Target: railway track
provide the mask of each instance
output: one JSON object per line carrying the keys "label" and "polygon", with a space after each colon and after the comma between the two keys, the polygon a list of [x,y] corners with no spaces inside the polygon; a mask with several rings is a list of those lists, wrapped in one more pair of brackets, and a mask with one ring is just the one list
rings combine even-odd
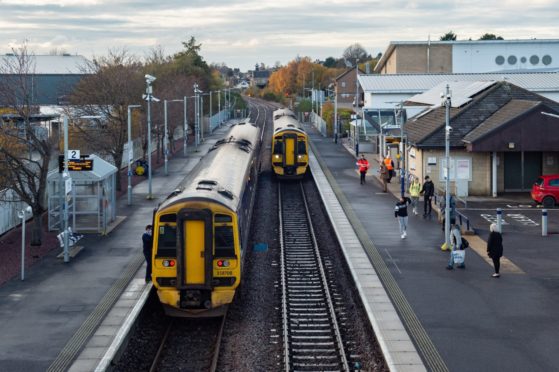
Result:
{"label": "railway track", "polygon": [[314,232],[310,215],[303,189],[300,183],[279,183],[278,188],[278,205],[280,224],[282,308],[284,365],[286,371],[349,371],[348,359],[345,353],[342,337],[336,316],[334,305]]}
{"label": "railway track", "polygon": [[217,368],[219,353],[226,316],[219,318],[191,319],[172,319],[169,323],[153,361],[149,370],[151,372],[175,370],[202,371],[216,372]]}

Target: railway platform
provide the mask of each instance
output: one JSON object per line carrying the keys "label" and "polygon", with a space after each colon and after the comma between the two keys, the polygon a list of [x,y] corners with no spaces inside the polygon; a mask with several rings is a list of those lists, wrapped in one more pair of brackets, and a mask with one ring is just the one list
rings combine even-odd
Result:
{"label": "railway platform", "polygon": [[228,130],[228,126],[223,126],[207,137],[197,150],[190,144],[187,157],[178,155],[170,159],[168,164],[169,176],[164,176],[163,168],[155,169],[152,176],[152,200],[147,200],[148,186],[147,179],[134,187],[132,205],[128,207],[126,194],[118,200],[117,215],[125,217],[124,221],[106,236],[86,235],[79,243],[85,247],[81,253],[66,264],[53,253],[26,270],[25,282],[14,279],[0,286],[0,370],[13,372],[66,371],[91,371],[101,361],[120,327],[126,322],[128,313],[141,297],[145,296],[151,285],[144,282],[144,260],[142,252],[141,238],[145,225],[151,223],[153,208],[179,185],[181,181],[215,142]]}
{"label": "railway platform", "polygon": [[[504,231],[504,255],[500,278],[492,279],[493,267],[485,255],[485,241],[488,224],[479,230],[480,235],[467,236],[473,248],[466,250],[466,269],[445,270],[450,254],[439,249],[445,237],[436,218],[426,219],[410,214],[407,238],[401,239],[393,208],[400,193],[400,185],[396,183],[389,184],[389,193],[383,193],[374,164],[366,179],[366,185],[360,185],[355,156],[341,144],[334,144],[331,138],[324,138],[315,130],[307,125],[317,163],[333,192],[327,196],[340,202],[341,210],[337,212],[347,215],[365,253],[374,267],[371,276],[378,276],[409,336],[427,369],[433,371],[543,371],[556,370],[559,363],[559,338],[558,288],[559,284],[559,235],[543,237],[524,231]],[[369,292],[364,302],[368,302],[375,293]],[[416,370],[413,368],[398,368],[402,370]]]}

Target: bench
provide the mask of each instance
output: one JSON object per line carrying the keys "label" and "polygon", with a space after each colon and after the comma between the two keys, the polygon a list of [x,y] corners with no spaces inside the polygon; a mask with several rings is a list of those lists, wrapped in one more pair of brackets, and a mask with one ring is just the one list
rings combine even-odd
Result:
{"label": "bench", "polygon": [[76,242],[83,238],[83,235],[74,234],[72,231],[71,227],[69,227],[56,236],[60,244],[60,248],[64,248],[64,242],[65,234],[68,234],[68,243],[70,247],[74,246]]}

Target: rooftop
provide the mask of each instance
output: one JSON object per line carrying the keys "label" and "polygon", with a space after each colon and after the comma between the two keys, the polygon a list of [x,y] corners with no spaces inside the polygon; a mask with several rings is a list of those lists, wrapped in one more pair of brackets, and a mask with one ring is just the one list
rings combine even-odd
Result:
{"label": "rooftop", "polygon": [[[31,68],[30,68],[34,74],[74,74],[78,75],[82,74],[86,74],[85,69],[87,65],[88,61],[85,57],[77,55],[30,55],[34,60],[34,67],[32,63]],[[12,65],[17,62],[17,57],[12,54],[7,54],[0,57],[0,64],[4,65],[8,64]]]}

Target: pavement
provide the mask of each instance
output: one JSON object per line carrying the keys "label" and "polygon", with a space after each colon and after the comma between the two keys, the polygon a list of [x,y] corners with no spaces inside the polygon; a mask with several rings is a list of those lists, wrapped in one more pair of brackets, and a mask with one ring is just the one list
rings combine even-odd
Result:
{"label": "pavement", "polygon": [[[510,231],[504,230],[504,255],[500,279],[491,278],[494,269],[485,254],[487,232],[482,228],[490,223],[485,220],[476,231],[480,234],[467,236],[472,248],[466,251],[466,269],[445,270],[450,254],[439,249],[444,238],[438,218],[424,219],[421,215],[409,217],[408,238],[401,239],[394,213],[394,206],[400,193],[400,186],[397,182],[389,184],[389,192],[383,194],[380,181],[374,170],[367,175],[365,185],[360,185],[354,155],[340,143],[334,144],[331,138],[325,138],[313,129],[307,127],[315,151],[332,174],[333,180],[342,191],[378,251],[389,268],[391,274],[450,371],[556,371],[559,361],[559,336],[559,314],[556,310],[559,304],[559,248],[559,236],[553,234],[546,237],[529,232],[527,228]],[[422,343],[412,337],[420,352]],[[400,313],[407,311],[394,302]],[[406,324],[407,330],[413,330],[414,324]],[[436,369],[426,361],[426,366],[432,370]]]}
{"label": "pavement", "polygon": [[[193,146],[189,146],[189,152],[186,158],[180,155],[171,158],[168,163],[169,175],[165,177],[163,168],[154,169],[152,176],[152,192],[155,199],[147,200],[148,186],[147,179],[134,187],[132,205],[128,207],[126,194],[119,198],[117,204],[117,215],[125,217],[123,222],[107,235],[88,234],[78,243],[85,248],[67,264],[55,257],[58,252],[52,252],[27,269],[25,281],[15,278],[0,286],[0,371],[24,372],[66,370],[67,364],[61,360],[71,360],[71,358],[60,358],[61,354],[68,353],[68,341],[76,339],[75,334],[81,334],[80,343],[87,341],[89,333],[81,333],[84,324],[90,324],[94,331],[94,325],[90,321],[93,314],[100,314],[98,310],[117,283],[121,282],[125,273],[137,271],[143,261],[141,238],[145,225],[151,223],[153,209],[174,190],[207,151],[227,130],[225,126],[206,138],[195,153]],[[69,346],[79,351],[80,344]]]}

